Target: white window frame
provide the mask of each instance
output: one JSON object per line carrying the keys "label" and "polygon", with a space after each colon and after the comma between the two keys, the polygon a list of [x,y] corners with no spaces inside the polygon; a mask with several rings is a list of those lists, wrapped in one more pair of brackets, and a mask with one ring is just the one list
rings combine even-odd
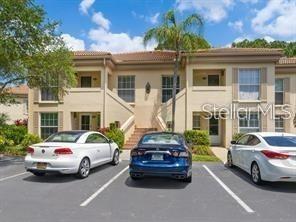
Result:
{"label": "white window frame", "polygon": [[[276,93],[282,93],[283,97],[282,95],[283,100],[282,103],[279,104],[275,103],[275,105],[284,105],[284,99],[285,101],[284,96],[285,96],[284,93],[284,86],[285,88],[284,83],[284,79],[282,78],[276,78],[275,81],[280,80],[282,81],[282,87],[283,87],[282,91],[277,91],[275,86],[275,95],[276,97]],[[276,100],[275,101],[276,103]]]}
{"label": "white window frame", "polygon": [[[195,130],[201,130],[201,115],[197,113],[193,113],[192,120],[192,129]],[[195,122],[194,118],[198,118],[197,122],[196,120]],[[195,124],[196,122],[198,126],[195,126]]]}
{"label": "white window frame", "polygon": [[[276,115],[275,118],[275,132],[285,132],[285,128],[284,121],[285,121],[282,115]],[[282,121],[282,123],[279,123],[283,126],[277,127],[277,126],[277,121]]]}
{"label": "white window frame", "polygon": [[[167,91],[173,91],[173,75],[163,75],[162,74],[161,79],[162,94],[161,99],[162,103],[166,103],[167,101],[171,99],[171,98],[166,100],[165,102],[164,97],[164,93],[165,89]],[[167,84],[164,88],[163,80],[164,82],[164,78],[172,78],[172,86],[170,87],[169,88]],[[176,95],[179,91],[180,93],[180,77],[178,74],[177,79]]]}
{"label": "white window frame", "polygon": [[[255,101],[260,100],[260,92],[261,94],[260,90],[261,80],[260,82],[261,76],[260,69],[258,68],[239,68],[238,75],[238,82],[239,88],[238,86],[239,94],[239,100],[243,100],[242,101],[246,100]],[[240,83],[240,76],[244,74],[240,72],[242,71],[246,71],[247,70],[258,71],[258,83],[255,84],[255,83],[252,84]],[[242,98],[241,93],[241,86],[254,86],[258,87],[258,98]],[[251,97],[250,95],[249,97]]]}
{"label": "white window frame", "polygon": [[[47,128],[55,128],[57,129],[56,132],[58,132],[58,128],[59,126],[58,127],[59,116],[58,112],[41,112],[39,115],[39,134],[42,138],[42,129]],[[56,114],[57,116],[57,121],[56,119],[57,125],[43,126],[42,123],[42,114]]]}
{"label": "white window frame", "polygon": [[[117,81],[118,79],[117,88],[118,86],[117,90],[118,96],[124,100],[129,103],[134,103],[135,101],[135,86],[136,80],[134,75],[118,75]],[[121,78],[128,78],[133,81],[133,82],[134,83],[130,82],[129,85],[134,85],[134,87],[127,88],[125,87],[121,88],[119,87],[120,83],[119,83]],[[131,92],[131,94],[129,95],[131,99],[130,100],[123,97],[125,96],[123,94],[122,96],[120,92]],[[124,80],[127,81],[129,80]]]}
{"label": "white window frame", "polygon": [[[245,114],[247,117],[246,116],[247,120],[247,126],[243,126],[239,125],[241,124],[240,119],[241,121],[240,117],[238,120],[239,130],[240,134],[242,132],[248,133],[246,132],[260,132],[261,128],[261,117],[260,113],[256,112],[252,112],[248,113],[242,113]],[[255,127],[250,124],[251,123],[251,119],[248,117],[250,117],[250,113],[254,113],[258,115],[258,126]]]}

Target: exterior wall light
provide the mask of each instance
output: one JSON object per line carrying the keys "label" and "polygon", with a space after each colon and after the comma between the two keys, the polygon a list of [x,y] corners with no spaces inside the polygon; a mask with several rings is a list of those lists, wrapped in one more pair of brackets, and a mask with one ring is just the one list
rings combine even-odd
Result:
{"label": "exterior wall light", "polygon": [[151,88],[151,86],[149,82],[148,81],[145,87],[145,90],[146,94],[150,94]]}

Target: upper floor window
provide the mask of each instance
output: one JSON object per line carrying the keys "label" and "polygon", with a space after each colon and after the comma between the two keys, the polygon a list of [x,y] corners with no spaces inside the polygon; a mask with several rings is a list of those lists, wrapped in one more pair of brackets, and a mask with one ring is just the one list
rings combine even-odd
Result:
{"label": "upper floor window", "polygon": [[40,128],[41,138],[45,139],[49,137],[52,134],[58,132],[58,113],[54,112],[56,113],[41,113],[40,116]]}
{"label": "upper floor window", "polygon": [[90,76],[81,76],[80,78],[81,88],[91,88],[92,86],[92,77]]}
{"label": "upper floor window", "polygon": [[201,129],[200,122],[200,115],[197,113],[193,113],[193,122],[192,129],[195,130],[200,130]]}
{"label": "upper floor window", "polygon": [[260,84],[260,70],[258,69],[239,69],[239,98],[242,100],[259,100]]}
{"label": "upper floor window", "polygon": [[[173,94],[173,76],[171,75],[169,76],[162,76],[162,102],[164,103],[168,101],[168,100],[172,98]],[[177,76],[177,85],[176,92],[177,94],[180,90],[180,78],[181,77]]]}
{"label": "upper floor window", "polygon": [[57,87],[45,87],[41,88],[41,101],[56,101],[58,100]]}
{"label": "upper floor window", "polygon": [[241,133],[258,132],[260,131],[260,114],[257,112],[253,112],[245,113],[245,112],[239,114],[239,132]]}
{"label": "upper floor window", "polygon": [[218,75],[208,75],[208,86],[218,86],[220,85],[219,81],[220,83],[220,76]]}
{"label": "upper floor window", "polygon": [[278,105],[283,105],[284,103],[284,79],[276,79],[275,82],[275,104]]}
{"label": "upper floor window", "polygon": [[120,97],[127,102],[131,103],[135,102],[135,76],[118,76],[118,96]]}

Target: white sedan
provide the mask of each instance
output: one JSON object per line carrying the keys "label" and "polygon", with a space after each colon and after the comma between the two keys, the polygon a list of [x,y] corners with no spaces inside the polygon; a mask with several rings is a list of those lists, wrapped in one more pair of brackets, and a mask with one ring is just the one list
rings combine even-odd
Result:
{"label": "white sedan", "polygon": [[27,154],[25,158],[25,169],[37,176],[42,176],[47,173],[54,172],[65,174],[76,174],[80,178],[85,178],[89,176],[90,169],[106,163],[111,163],[116,166],[119,162],[119,149],[117,144],[110,140],[99,132],[83,131],[65,131],[52,134],[47,140],[42,143],[34,144],[27,148]]}
{"label": "white sedan", "polygon": [[273,182],[278,181],[296,181],[296,135],[285,133],[274,133],[262,132],[260,133],[248,133],[236,141],[232,141],[227,157],[227,163],[229,167],[236,166],[242,169],[251,175],[252,181],[256,184],[260,184],[264,181],[269,181]]}

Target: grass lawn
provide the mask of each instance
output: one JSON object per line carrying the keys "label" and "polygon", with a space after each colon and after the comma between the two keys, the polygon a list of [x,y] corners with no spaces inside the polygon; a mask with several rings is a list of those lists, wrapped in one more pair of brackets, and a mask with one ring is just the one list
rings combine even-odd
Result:
{"label": "grass lawn", "polygon": [[213,155],[202,155],[194,154],[192,155],[192,159],[193,161],[208,162],[217,162],[221,161],[220,159]]}

